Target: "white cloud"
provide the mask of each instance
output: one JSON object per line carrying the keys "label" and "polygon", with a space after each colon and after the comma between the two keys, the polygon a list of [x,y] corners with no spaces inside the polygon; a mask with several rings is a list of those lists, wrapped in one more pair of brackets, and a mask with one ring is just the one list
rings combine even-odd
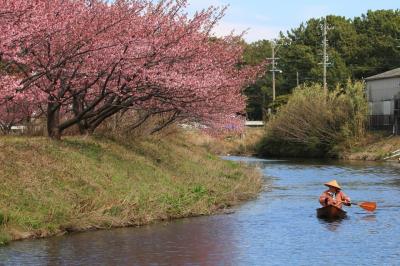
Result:
{"label": "white cloud", "polygon": [[214,30],[215,35],[222,36],[230,34],[233,29],[236,34],[243,33],[241,32],[246,31],[244,38],[247,42],[252,42],[263,39],[273,39],[279,37],[279,32],[283,29],[280,27],[274,27],[255,25],[250,25],[237,23],[233,23],[225,22],[221,21]]}
{"label": "white cloud", "polygon": [[[239,6],[230,6],[227,11],[226,15],[218,24],[214,30],[215,36],[224,36],[230,34],[233,29],[236,34],[240,34],[244,31],[247,31],[243,38],[248,42],[252,42],[263,39],[273,39],[278,37],[280,30],[285,30],[284,28],[276,26],[269,26],[266,24],[272,20],[270,16],[260,13],[252,14],[250,19],[245,15],[243,13],[243,9]],[[226,6],[231,1],[227,0],[190,0],[188,10],[192,15],[194,11],[203,9],[212,5],[217,7]]]}

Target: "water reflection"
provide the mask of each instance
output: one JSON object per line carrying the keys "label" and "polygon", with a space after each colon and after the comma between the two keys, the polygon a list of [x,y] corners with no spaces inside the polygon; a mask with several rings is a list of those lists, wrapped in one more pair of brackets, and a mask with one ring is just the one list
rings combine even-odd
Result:
{"label": "water reflection", "polygon": [[[232,241],[228,222],[223,224],[209,222],[204,224],[201,218],[194,221],[188,219],[165,225],[156,225],[133,229],[119,229],[111,231],[102,231],[71,235],[73,236],[56,237],[45,240],[17,242],[7,248],[17,250],[21,254],[30,254],[34,257],[38,246],[42,247],[40,255],[28,260],[35,265],[90,265],[94,262],[99,262],[103,265],[127,264],[132,265],[148,265],[155,263],[154,265],[212,265],[212,261],[223,261],[228,265],[233,265],[231,253],[235,251],[235,247],[231,245]],[[25,261],[22,255],[7,260],[11,264]]]}
{"label": "water reflection", "polygon": [[362,216],[361,220],[362,219],[363,221],[372,222],[376,222],[376,218],[377,219],[375,214],[369,214]]}
{"label": "water reflection", "polygon": [[337,219],[333,220],[327,219],[320,219],[321,224],[329,231],[332,232],[337,232],[341,224],[344,219]]}

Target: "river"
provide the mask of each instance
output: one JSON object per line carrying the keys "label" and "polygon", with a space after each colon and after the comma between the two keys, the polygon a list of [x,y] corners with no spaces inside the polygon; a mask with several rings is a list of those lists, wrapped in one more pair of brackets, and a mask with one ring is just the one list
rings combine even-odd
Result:
{"label": "river", "polygon": [[[81,233],[39,240],[18,241],[0,249],[0,265],[247,265],[400,265],[400,164],[352,163],[309,161],[261,160],[253,158],[226,157],[230,160],[244,161],[259,168],[263,172],[265,180],[265,188],[258,198],[233,209],[234,213],[207,217],[192,218],[140,227]],[[356,206],[347,207],[348,218],[334,222],[328,222],[316,218],[317,198],[325,188],[322,184],[332,179],[337,179],[348,195],[354,200],[378,202],[378,209],[372,214]]]}

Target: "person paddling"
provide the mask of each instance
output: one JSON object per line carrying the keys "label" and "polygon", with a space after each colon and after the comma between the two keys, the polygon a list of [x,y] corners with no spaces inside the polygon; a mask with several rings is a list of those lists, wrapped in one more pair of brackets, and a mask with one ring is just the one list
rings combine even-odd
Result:
{"label": "person paddling", "polygon": [[349,197],[343,192],[342,193],[341,188],[340,186],[336,180],[333,180],[323,184],[329,188],[329,189],[323,192],[320,197],[319,200],[320,204],[323,206],[333,205],[339,208],[342,208],[342,205],[350,206],[351,205],[351,201]]}

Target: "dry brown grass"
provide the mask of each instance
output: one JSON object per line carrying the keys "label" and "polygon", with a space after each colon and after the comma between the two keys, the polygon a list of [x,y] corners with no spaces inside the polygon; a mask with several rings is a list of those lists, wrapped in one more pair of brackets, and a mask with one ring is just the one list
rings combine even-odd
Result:
{"label": "dry brown grass", "polygon": [[265,134],[264,128],[246,128],[244,134],[238,135],[226,136],[222,138],[218,138],[196,131],[188,132],[189,140],[197,145],[205,147],[208,151],[215,154],[224,155],[252,155],[256,154],[257,145]]}
{"label": "dry brown grass", "polygon": [[370,161],[381,160],[388,156],[393,152],[400,149],[400,136],[383,136],[380,134],[376,134],[370,133],[365,139],[364,141],[360,143],[350,151],[345,153],[340,156],[344,159],[355,160],[368,160]]}

